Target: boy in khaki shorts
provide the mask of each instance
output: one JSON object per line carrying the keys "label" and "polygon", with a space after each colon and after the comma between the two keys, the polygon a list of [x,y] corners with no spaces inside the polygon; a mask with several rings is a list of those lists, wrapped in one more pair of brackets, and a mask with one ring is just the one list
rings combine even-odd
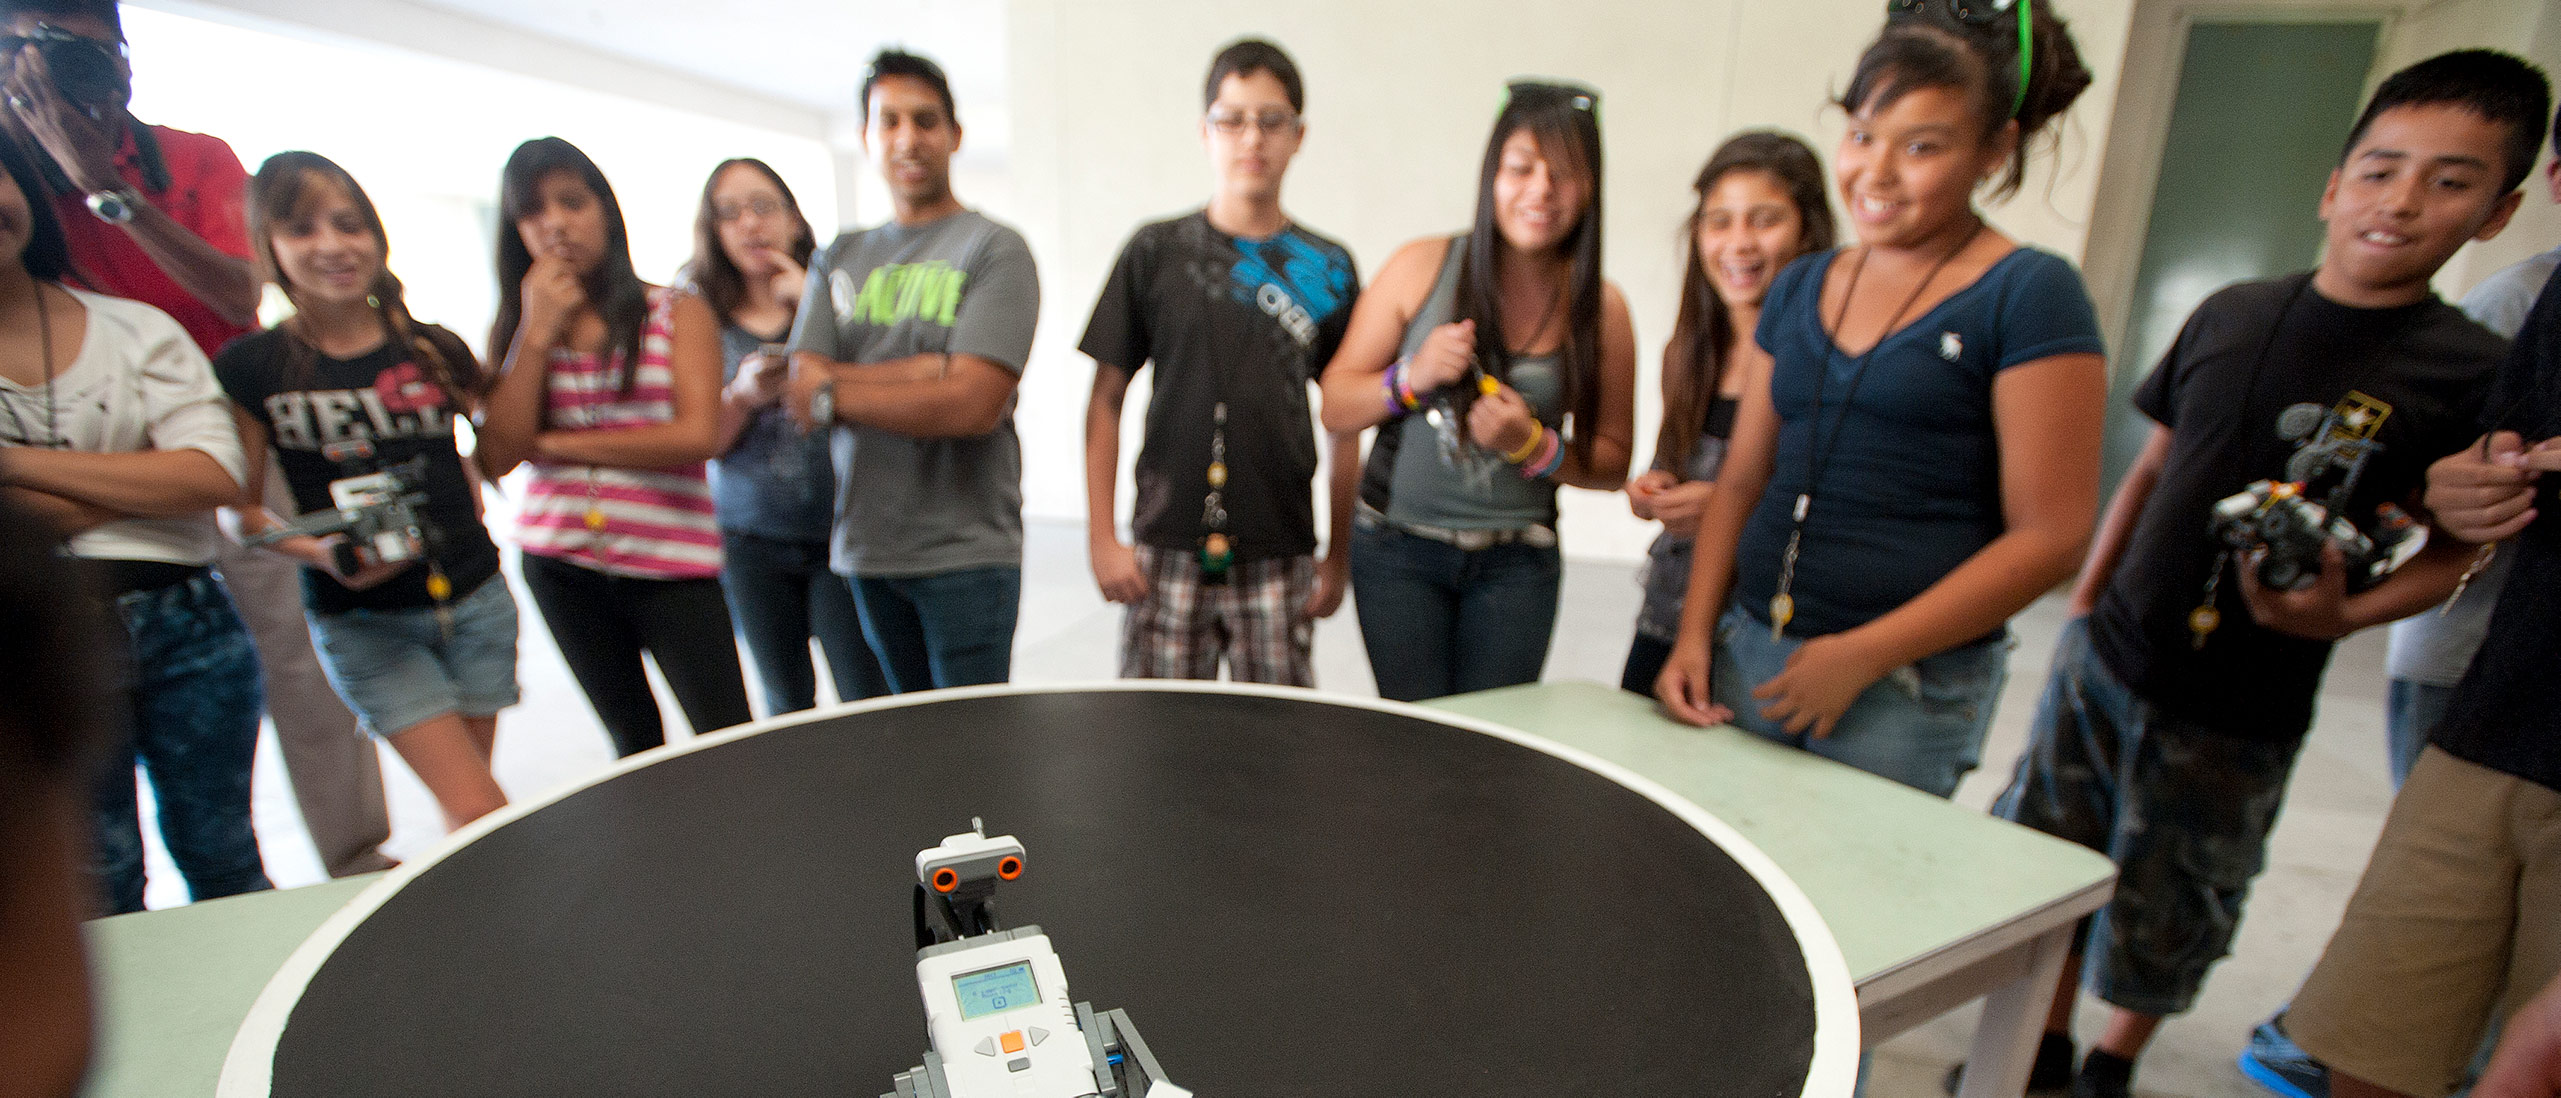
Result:
{"label": "boy in khaki shorts", "polygon": [[2488,1023],[2505,1020],[2561,969],[2561,681],[2550,672],[2561,652],[2561,525],[2549,519],[2561,479],[2539,481],[2561,461],[2561,279],[2547,283],[2508,357],[2483,412],[2484,438],[2430,467],[2426,500],[2442,530],[2514,559],[2483,644],[2396,799],[2377,847],[2339,928],[2284,1019],[2288,1033],[2328,1068],[2334,1098],[2398,1094],[2435,1098],[2458,1086]]}

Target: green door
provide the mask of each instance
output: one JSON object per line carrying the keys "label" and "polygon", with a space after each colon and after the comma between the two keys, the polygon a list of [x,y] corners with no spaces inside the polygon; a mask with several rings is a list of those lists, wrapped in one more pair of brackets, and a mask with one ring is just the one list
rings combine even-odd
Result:
{"label": "green door", "polygon": [[2152,423],[2130,405],[2129,396],[2173,344],[2188,314],[2211,292],[2230,283],[2309,268],[2318,261],[2323,237],[2316,206],[2356,117],[2375,55],[2380,23],[2358,21],[2317,23],[2198,23],[2191,28],[2138,268],[2127,331],[2114,363],[2107,459],[2107,483],[2114,484],[2139,451]]}

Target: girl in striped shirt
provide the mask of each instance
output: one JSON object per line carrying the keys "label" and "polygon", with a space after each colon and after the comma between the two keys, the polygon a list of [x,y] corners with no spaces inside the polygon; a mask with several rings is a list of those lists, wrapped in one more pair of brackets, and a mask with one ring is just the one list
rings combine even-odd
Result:
{"label": "girl in striped shirt", "polygon": [[720,368],[717,321],[702,300],[640,281],[630,260],[624,219],[609,184],[591,160],[567,141],[547,137],[521,144],[503,169],[500,208],[505,224],[496,248],[501,302],[488,346],[502,359],[502,376],[482,415],[478,461],[492,478],[528,465],[516,527],[526,583],[556,644],[622,756],[661,745],[665,733],[639,657],[650,653],[697,733],[752,719],[720,584],[720,540],[703,464],[718,448]]}

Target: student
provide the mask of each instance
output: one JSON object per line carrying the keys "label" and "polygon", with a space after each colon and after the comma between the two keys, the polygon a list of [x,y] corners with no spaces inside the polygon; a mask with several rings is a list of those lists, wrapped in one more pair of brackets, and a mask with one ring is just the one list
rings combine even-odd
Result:
{"label": "student", "polygon": [[1860,245],[1799,259],[1770,287],[1756,339],[1773,357],[1770,384],[1746,390],[1717,488],[1702,518],[1680,636],[1656,687],[1674,717],[1700,724],[1724,721],[1945,798],[1977,763],[2006,670],[2009,618],[2071,572],[2095,513],[2106,375],[2095,316],[2078,274],[2061,256],[2014,243],[1988,225],[1973,203],[1988,182],[1993,200],[2016,192],[2028,143],[2048,130],[2090,82],[2064,24],[2042,4],[2033,5],[2031,49],[2018,54],[2026,3],[1992,12],[1936,1],[1906,5],[1862,56],[1839,105],[1850,117],[1835,159],[1839,190]]}
{"label": "student", "polygon": [[[250,184],[249,235],[263,267],[295,306],[294,315],[275,327],[233,342],[215,360],[214,369],[229,396],[250,467],[264,467],[271,442],[300,513],[330,512],[333,482],[420,465],[422,559],[354,566],[338,555],[347,535],[291,537],[273,544],[273,551],[302,563],[302,600],[324,668],[367,731],[392,745],[435,797],[450,830],[504,806],[506,799],[491,773],[498,712],[516,701],[517,610],[479,512],[478,484],[454,446],[454,419],[474,408],[488,381],[466,344],[447,330],[411,319],[398,280],[386,268],[387,238],[373,204],[344,168],[312,152],[284,152],[268,158]],[[282,524],[257,494],[227,509],[243,542]]]}
{"label": "student", "polygon": [[[1995,809],[2007,818],[2107,853],[2119,864],[2119,886],[2061,979],[2032,1083],[2094,1097],[2127,1094],[2134,1061],[2162,1018],[2190,1007],[2209,967],[2227,952],[2311,715],[2321,673],[2337,638],[2443,602],[2471,554],[2442,536],[2381,582],[2351,596],[2336,546],[2325,549],[2316,582],[2293,592],[2262,587],[2255,557],[2227,550],[2214,531],[2215,504],[2263,479],[2294,480],[2312,454],[2279,432],[2286,410],[2302,404],[2370,443],[2358,471],[2313,469],[2312,491],[2327,499],[2343,478],[2354,488],[2334,513],[2372,531],[2392,505],[2425,515],[2417,496],[2428,462],[2471,439],[2484,388],[2505,342],[2432,295],[2428,279],[2466,241],[2494,236],[2516,208],[2544,120],[2544,80],[2513,57],[2464,50],[2423,61],[2385,80],[2357,123],[2319,203],[2327,244],[2317,270],[2223,288],[2199,306],[2134,400],[2158,425],[2120,487],[2078,582],[2026,753]],[[2091,989],[2115,1009],[2075,1078],[2068,1024],[2085,956]]]}
{"label": "student", "polygon": [[1537,680],[1551,640],[1561,577],[1555,495],[1559,484],[1613,492],[1623,483],[1633,435],[1634,337],[1623,296],[1602,277],[1601,149],[1595,91],[1576,85],[1513,83],[1485,148],[1473,224],[1467,233],[1411,241],[1393,255],[1355,306],[1348,333],[1323,378],[1323,422],[1332,432],[1382,426],[1363,473],[1351,573],[1362,634],[1381,696],[1407,702]]}
{"label": "student", "polygon": [[56,530],[15,503],[19,490],[0,490],[0,621],[0,664],[10,668],[15,681],[10,705],[0,708],[0,924],[8,928],[0,937],[0,1098],[70,1098],[78,1094],[94,1041],[93,1006],[81,922],[94,906],[82,874],[88,778],[103,746],[111,700],[105,667],[111,648],[108,623],[80,574],[57,551]]}
{"label": "student", "polygon": [[719,449],[719,323],[700,298],[640,282],[630,262],[624,219],[610,186],[590,159],[565,140],[546,137],[519,145],[503,171],[496,255],[501,301],[488,346],[502,359],[501,376],[483,406],[476,457],[483,473],[494,480],[521,464],[532,465],[517,521],[524,579],[565,661],[622,756],[664,744],[662,720],[640,658],[650,654],[697,735],[751,720],[720,581],[720,542],[702,462]]}
{"label": "student", "polygon": [[247,465],[216,379],[194,342],[172,317],[146,304],[65,287],[71,259],[35,166],[13,141],[0,138],[0,257],[0,432],[0,496],[49,525],[68,555],[88,562],[123,631],[119,691],[125,720],[95,775],[92,795],[93,873],[106,914],[143,910],[145,879],[135,768],[138,759],[152,783],[162,839],[195,900],[270,888],[250,819],[250,784],[261,706],[257,656],[225,585],[210,567],[219,538],[207,513],[241,497]]}
{"label": "student", "polygon": [[[2405,781],[2430,732],[2442,718],[2463,675],[2476,655],[2514,555],[2494,552],[2442,608],[2402,619],[2390,626],[2386,728],[2390,774],[2395,790]],[[2467,316],[2505,338],[2516,336],[2535,300],[2561,262],[2561,247],[2556,247],[2491,274],[2467,292],[2458,305]],[[2287,1098],[2316,1098],[2327,1091],[2325,1069],[2284,1036],[2280,1011],[2253,1029],[2238,1064],[2245,1075]],[[2561,159],[2554,159],[2543,172],[2550,200],[2561,204]],[[2561,157],[2561,116],[2556,116],[2550,148]]]}
{"label": "student", "polygon": [[[1295,64],[1277,45],[1249,38],[1222,49],[1208,70],[1202,131],[1218,186],[1204,210],[1141,227],[1124,247],[1079,345],[1098,365],[1086,419],[1089,555],[1103,596],[1126,605],[1120,673],[1128,677],[1216,678],[1223,660],[1233,680],[1313,687],[1313,623],[1338,609],[1349,577],[1350,526],[1358,464],[1358,432],[1331,435],[1327,554],[1319,562],[1309,486],[1318,468],[1308,389],[1340,343],[1359,287],[1351,256],[1341,245],[1290,220],[1280,204],[1283,177],[1305,133],[1303,89]],[[1136,473],[1135,545],[1121,544],[1114,527],[1122,404],[1134,375],[1152,362],[1156,371]]]}
{"label": "student", "polygon": [[[14,37],[0,68],[9,84],[0,127],[32,154],[52,190],[51,207],[68,243],[77,286],[151,305],[175,318],[207,357],[256,326],[261,291],[243,218],[246,174],[233,150],[220,138],[142,122],[130,113],[130,61],[115,0],[0,0],[0,29]],[[391,832],[377,752],[320,668],[297,597],[299,570],[285,560],[218,539],[215,564],[259,652],[263,698],[299,810],[324,868],[336,878],[382,870],[394,864],[378,849]],[[283,507],[290,494],[278,477],[255,473],[272,505]],[[27,41],[41,25],[59,34],[41,47]],[[61,80],[61,74],[74,70],[117,79]]]}
{"label": "student", "polygon": [[721,454],[708,467],[722,540],[722,590],[758,672],[769,716],[813,708],[817,682],[809,651],[813,637],[820,641],[839,699],[849,701],[881,696],[889,689],[863,634],[850,589],[826,567],[835,500],[834,471],[825,438],[801,431],[779,407],[788,370],[786,356],[765,352],[786,339],[804,288],[815,236],[777,172],[759,159],[724,160],[707,179],[694,229],[695,249],[686,277],[719,320],[724,386],[721,397]]}
{"label": "student", "polygon": [[1715,150],[1693,184],[1698,201],[1687,223],[1682,294],[1673,334],[1662,355],[1663,416],[1652,467],[1627,483],[1630,510],[1640,519],[1663,522],[1664,531],[1651,543],[1641,581],[1645,596],[1622,678],[1622,688],[1648,697],[1675,642],[1692,563],[1691,547],[1701,511],[1712,494],[1742,393],[1768,384],[1768,357],[1752,339],[1769,286],[1796,256],[1833,247],[1834,227],[1820,161],[1799,139],[1777,132],[1758,131],[1736,135]]}
{"label": "student", "polygon": [[889,49],[874,58],[863,85],[864,145],[889,186],[895,214],[891,223],[841,235],[815,258],[791,341],[792,373],[786,408],[801,424],[832,431],[838,488],[831,567],[851,583],[867,635],[895,692],[1006,681],[1022,586],[1021,453],[1010,410],[1037,320],[1039,291],[1031,253],[1018,233],[962,206],[950,187],[950,161],[963,136],[947,80],[933,61]]}

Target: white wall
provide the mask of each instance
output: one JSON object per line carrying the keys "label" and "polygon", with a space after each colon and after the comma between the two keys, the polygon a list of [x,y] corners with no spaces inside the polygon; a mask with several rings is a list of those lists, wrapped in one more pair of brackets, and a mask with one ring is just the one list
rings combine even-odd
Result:
{"label": "white wall", "polygon": [[[1632,304],[1640,349],[1639,464],[1648,459],[1659,412],[1659,349],[1669,330],[1678,290],[1678,230],[1690,207],[1689,181],[1720,139],[1740,127],[1775,126],[1804,134],[1828,159],[1841,116],[1824,106],[1882,20],[1876,0],[1793,0],[1781,3],[1585,0],[1566,22],[1554,0],[1491,0],[1454,7],[1311,0],[1286,8],[1251,9],[1183,0],[1130,0],[1109,4],[1014,0],[1009,24],[1014,76],[1013,203],[1001,211],[1026,232],[1041,263],[1046,305],[1018,422],[1033,460],[1026,474],[1027,509],[1042,515],[1082,517],[1081,413],[1092,367],[1073,347],[1120,243],[1135,224],[1201,204],[1210,182],[1198,134],[1201,78],[1218,45],[1246,34],[1267,35],[1293,53],[1307,83],[1309,135],[1289,177],[1286,205],[1303,223],[1344,240],[1367,273],[1403,240],[1463,228],[1471,214],[1478,162],[1506,80],[1526,73],[1573,78],[1599,87],[1605,152],[1605,264]],[[2104,59],[2122,51],[2128,9],[2081,0],[2061,4],[2100,79],[2067,123],[2060,158],[2042,161],[2021,196],[1992,215],[2004,230],[2072,257],[2080,253],[2116,68]],[[1566,490],[1563,501],[1565,547],[1577,557],[1637,557],[1654,529],[1629,517],[1621,496]]]}
{"label": "white wall", "polygon": [[[644,279],[667,282],[690,254],[692,222],[703,180],[719,160],[744,154],[766,158],[784,175],[822,235],[837,219],[833,167],[816,112],[729,111],[792,129],[777,129],[665,106],[668,96],[650,99],[493,69],[444,57],[423,40],[401,49],[287,22],[241,18],[231,9],[191,6],[190,14],[128,6],[123,13],[135,67],[135,114],[148,121],[225,138],[252,173],[267,155],[287,149],[311,149],[340,162],[364,185],[385,219],[392,267],[404,280],[415,315],[451,327],[477,348],[484,338],[497,298],[491,256],[499,172],[508,154],[524,139],[552,133],[570,139],[596,160],[614,186],[628,222],[635,263]],[[728,110],[741,104],[707,95],[700,106]]]}

